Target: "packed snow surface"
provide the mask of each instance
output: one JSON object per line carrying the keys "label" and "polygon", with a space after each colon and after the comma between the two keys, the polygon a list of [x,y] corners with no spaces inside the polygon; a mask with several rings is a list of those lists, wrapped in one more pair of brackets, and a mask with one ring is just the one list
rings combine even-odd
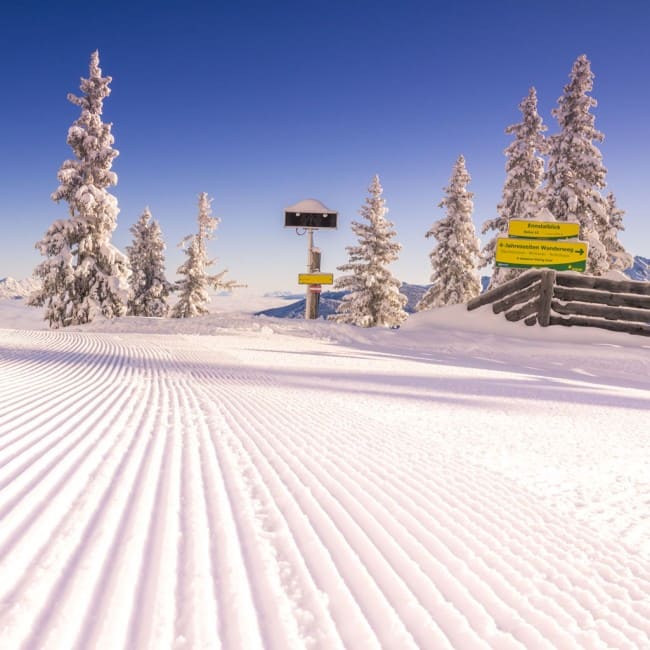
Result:
{"label": "packed snow surface", "polygon": [[514,326],[484,309],[469,313],[459,306],[411,316],[400,330],[368,330],[330,323],[254,317],[215,300],[210,316],[187,320],[127,318],[60,331],[45,330],[38,312],[15,300],[0,300],[0,649],[323,649],[650,648],[650,340],[612,332]]}

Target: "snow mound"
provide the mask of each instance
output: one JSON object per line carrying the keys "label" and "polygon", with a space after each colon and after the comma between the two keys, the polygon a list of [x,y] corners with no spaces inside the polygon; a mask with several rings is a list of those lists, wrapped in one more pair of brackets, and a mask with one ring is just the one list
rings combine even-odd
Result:
{"label": "snow mound", "polygon": [[[650,498],[647,420],[650,397],[648,340],[619,334],[518,327],[482,308],[473,312],[454,306],[412,316],[398,331],[222,312],[194,319],[125,318],[57,331],[0,329],[0,636],[2,648],[281,648],[518,649],[525,648],[650,648]],[[7,306],[32,314],[22,301],[0,301],[0,328]]]}

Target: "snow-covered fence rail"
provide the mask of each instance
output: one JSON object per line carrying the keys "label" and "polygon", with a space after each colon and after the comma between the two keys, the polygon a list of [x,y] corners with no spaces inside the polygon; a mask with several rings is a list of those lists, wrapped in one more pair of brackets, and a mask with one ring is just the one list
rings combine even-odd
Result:
{"label": "snow-covered fence rail", "polygon": [[537,322],[540,309],[540,299],[542,291],[542,283],[543,271],[531,270],[514,279],[484,293],[468,302],[467,307],[469,311],[490,303],[495,314],[503,313],[508,321],[517,321],[524,319],[525,324],[532,325]]}
{"label": "snow-covered fence rail", "polygon": [[494,313],[504,313],[507,320],[514,321],[523,320],[528,326],[537,323],[543,325],[586,326],[650,336],[650,282],[621,281],[591,276],[584,276],[573,273],[559,273],[550,269],[528,271],[517,278],[486,292],[468,303],[467,308],[471,310],[490,303]]}
{"label": "snow-covered fence rail", "polygon": [[550,325],[572,325],[598,327],[611,330],[650,336],[650,282],[622,281],[590,276],[581,276],[570,273],[557,273],[551,303]]}

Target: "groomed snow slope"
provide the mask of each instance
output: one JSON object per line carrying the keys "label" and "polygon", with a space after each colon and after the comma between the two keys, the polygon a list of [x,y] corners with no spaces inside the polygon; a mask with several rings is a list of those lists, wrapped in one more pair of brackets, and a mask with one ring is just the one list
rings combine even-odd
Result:
{"label": "groomed snow slope", "polygon": [[650,345],[647,339],[602,332],[544,330],[509,325],[485,311],[469,314],[458,307],[413,317],[400,331],[367,331],[325,323],[291,323],[239,314],[220,314],[190,321],[127,319],[66,331],[20,329],[13,302],[9,328],[0,331],[0,647],[38,649],[304,648],[618,648],[650,648],[650,438],[648,434]]}

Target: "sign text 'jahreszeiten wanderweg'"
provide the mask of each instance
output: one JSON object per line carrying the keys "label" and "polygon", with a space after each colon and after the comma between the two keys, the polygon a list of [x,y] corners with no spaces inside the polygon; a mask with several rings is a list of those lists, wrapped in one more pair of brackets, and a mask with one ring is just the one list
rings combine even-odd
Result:
{"label": "sign text 'jahreszeiten wanderweg'", "polygon": [[588,246],[586,242],[576,240],[570,241],[562,241],[499,237],[497,241],[495,255],[495,264],[499,267],[521,268],[544,267],[559,270],[585,271],[588,251]]}

